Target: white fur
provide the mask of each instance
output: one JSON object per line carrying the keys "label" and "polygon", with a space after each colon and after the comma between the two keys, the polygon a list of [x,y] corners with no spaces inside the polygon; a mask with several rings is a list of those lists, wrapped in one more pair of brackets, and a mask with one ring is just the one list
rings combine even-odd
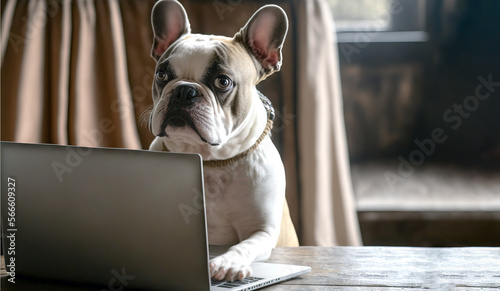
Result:
{"label": "white fur", "polygon": [[[170,137],[156,137],[150,146],[150,150],[163,150],[163,143],[170,151],[176,152],[198,153],[206,160],[223,160],[233,157],[251,147],[262,133],[266,127],[267,121],[267,114],[258,95],[257,90],[254,88],[252,106],[248,114],[240,126],[228,134],[224,130],[225,126],[222,121],[213,123],[206,125],[207,129],[215,131],[214,135],[223,142],[218,146],[213,146],[201,141],[190,127],[169,129],[168,133]],[[166,105],[167,100],[162,99],[159,103],[155,105],[156,110],[160,110],[161,107]],[[222,111],[212,116],[212,120],[221,120]],[[216,99],[210,91],[203,88],[204,95],[208,95],[212,99]],[[161,120],[153,121],[153,124],[161,124]],[[154,115],[153,120],[159,117]],[[212,100],[211,104],[216,104]],[[226,117],[223,119],[228,119],[231,117]]]}
{"label": "white fur", "polygon": [[[153,21],[155,35],[154,56],[160,66],[167,58],[170,65],[175,68],[177,78],[166,83],[162,91],[153,93],[154,107],[151,120],[152,133],[161,136],[163,123],[167,112],[167,106],[175,88],[180,85],[194,86],[201,95],[193,105],[182,109],[190,115],[197,132],[189,126],[178,127],[169,125],[165,130],[166,137],[156,137],[150,146],[150,150],[162,151],[164,147],[173,152],[200,153],[204,160],[223,160],[231,158],[251,148],[264,131],[267,121],[267,112],[254,85],[276,69],[266,65],[267,56],[261,54],[264,50],[258,47],[252,49],[260,53],[257,57],[266,67],[257,68],[253,58],[242,44],[232,43],[228,38],[189,34],[189,21],[181,4],[173,1],[159,1],[153,10]],[[228,251],[210,261],[210,275],[219,280],[229,280],[242,279],[251,273],[250,264],[255,261],[267,260],[279,237],[285,194],[285,172],[280,156],[270,137],[266,136],[257,148],[248,155],[232,164],[222,167],[204,167],[205,196],[209,244],[217,245],[231,245]],[[223,73],[238,80],[251,80],[238,85],[246,92],[235,98],[250,98],[249,102],[242,102],[246,108],[235,114],[230,110],[223,110],[214,93],[201,81],[208,67],[216,46],[220,46],[222,41],[232,48],[226,52],[238,60],[237,64],[225,64]],[[259,31],[269,44],[278,42],[278,47],[270,47],[280,54],[288,24],[285,13],[275,5],[259,9],[255,22],[248,21],[256,27],[264,27],[264,31]],[[162,39],[162,32],[166,30],[173,31],[173,36],[180,31],[186,31],[185,35],[180,37],[170,53],[164,55],[161,50],[162,44],[169,43],[172,39]],[[157,23],[164,18],[165,13],[170,17],[185,17],[184,21],[166,24],[166,28]],[[282,39],[276,40],[268,39],[275,35],[276,30]],[[245,26],[242,32],[253,31],[254,27]],[[277,54],[273,59],[280,60]]]}
{"label": "white fur", "polygon": [[218,279],[240,279],[251,274],[249,266],[252,262],[265,260],[270,256],[272,249],[276,244],[279,235],[285,189],[285,175],[279,154],[268,136],[259,147],[243,161],[223,168],[213,168],[205,167],[206,199],[208,235],[210,244],[221,245],[233,245],[228,252],[211,260],[210,265],[212,276]]}
{"label": "white fur", "polygon": [[[204,167],[204,176],[208,234],[209,243],[215,245],[233,245],[228,252],[211,260],[210,264],[211,276],[217,279],[224,279],[228,280],[241,279],[251,274],[250,264],[254,261],[266,260],[276,244],[280,230],[283,203],[285,198],[285,177],[284,168],[279,154],[268,135],[257,148],[245,158],[229,166],[216,168],[210,167]],[[226,144],[217,147],[213,147],[206,144],[176,144],[163,137],[157,137],[150,146],[150,150],[163,150],[163,142],[169,150],[177,152],[196,152],[201,153],[204,159],[224,159],[229,158],[251,147],[262,133],[266,124],[266,112],[255,90],[254,98],[257,99],[241,127],[236,130]]]}

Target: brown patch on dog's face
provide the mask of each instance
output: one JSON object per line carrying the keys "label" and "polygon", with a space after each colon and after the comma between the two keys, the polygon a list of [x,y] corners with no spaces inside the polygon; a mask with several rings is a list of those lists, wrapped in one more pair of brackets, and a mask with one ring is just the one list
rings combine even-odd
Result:
{"label": "brown patch on dog's face", "polygon": [[233,130],[238,127],[247,115],[252,104],[256,82],[258,81],[257,72],[254,61],[247,52],[244,46],[230,38],[200,35],[187,35],[172,45],[158,61],[155,81],[153,87],[153,97],[155,105],[152,116],[152,132],[158,136],[166,136],[174,139],[179,138],[190,143],[208,143],[212,145],[219,145],[225,143]]}
{"label": "brown patch on dog's face", "polygon": [[288,22],[285,12],[276,5],[267,5],[258,10],[241,30],[232,38],[195,34],[191,34],[190,24],[185,9],[178,1],[158,1],[152,10],[152,22],[154,37],[151,55],[157,61],[156,76],[153,86],[154,108],[151,115],[151,131],[157,136],[164,136],[176,143],[221,145],[227,142],[245,119],[253,106],[252,102],[260,102],[255,85],[281,67],[281,51],[288,27]]}

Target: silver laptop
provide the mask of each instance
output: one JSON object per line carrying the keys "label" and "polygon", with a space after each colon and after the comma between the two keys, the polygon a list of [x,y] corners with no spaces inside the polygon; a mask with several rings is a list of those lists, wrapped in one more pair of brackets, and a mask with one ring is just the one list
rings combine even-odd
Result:
{"label": "silver laptop", "polygon": [[[202,161],[199,155],[147,151],[1,142],[1,162],[2,236],[7,264],[14,258],[16,275],[28,276],[34,278],[61,280],[80,284],[93,284],[101,290],[129,289],[176,290],[250,290],[293,278],[310,271],[310,267],[261,263],[254,263],[252,276],[242,281],[230,282],[218,282],[210,280],[208,262],[210,257],[207,237],[204,198]],[[8,252],[11,242],[11,237],[15,237],[14,252]],[[214,247],[214,251],[224,251]]]}

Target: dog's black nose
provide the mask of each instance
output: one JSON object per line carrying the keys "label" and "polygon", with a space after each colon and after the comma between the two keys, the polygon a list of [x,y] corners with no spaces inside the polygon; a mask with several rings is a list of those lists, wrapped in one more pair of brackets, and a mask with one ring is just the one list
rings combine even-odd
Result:
{"label": "dog's black nose", "polygon": [[180,85],[174,89],[174,95],[173,93],[174,98],[178,100],[179,102],[183,102],[185,106],[186,105],[190,105],[194,103],[194,97],[198,96],[199,94],[195,87],[191,85]]}

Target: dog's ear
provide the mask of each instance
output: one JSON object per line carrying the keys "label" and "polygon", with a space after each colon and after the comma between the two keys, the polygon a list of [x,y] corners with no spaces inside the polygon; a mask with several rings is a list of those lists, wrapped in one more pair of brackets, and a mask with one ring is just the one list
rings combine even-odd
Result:
{"label": "dog's ear", "polygon": [[273,5],[266,5],[256,11],[243,28],[235,35],[234,39],[241,42],[251,53],[261,65],[260,78],[265,77],[280,69],[282,60],[281,50],[285,39],[288,28],[288,20],[285,12],[279,6]]}
{"label": "dog's ear", "polygon": [[151,51],[151,55],[156,61],[160,58],[170,45],[182,36],[191,32],[190,25],[185,9],[179,2],[172,0],[164,0],[156,3],[152,9],[151,20],[154,35],[153,46]]}

